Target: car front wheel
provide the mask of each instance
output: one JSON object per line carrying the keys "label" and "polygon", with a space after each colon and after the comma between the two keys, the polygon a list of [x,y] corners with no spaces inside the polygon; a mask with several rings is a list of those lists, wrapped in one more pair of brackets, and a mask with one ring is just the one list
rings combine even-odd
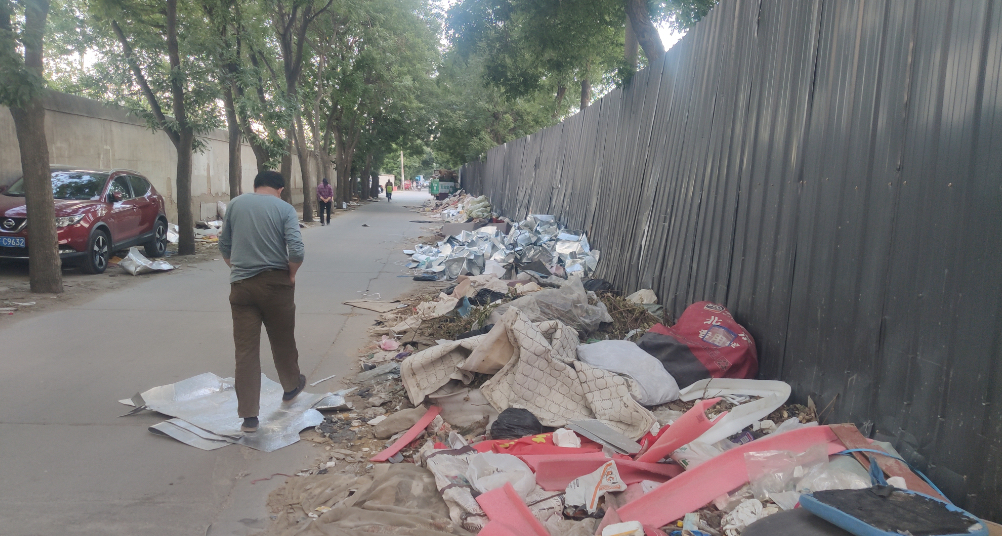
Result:
{"label": "car front wheel", "polygon": [[167,224],[162,220],[158,220],[154,230],[154,235],[152,239],[144,245],[146,255],[149,257],[161,257],[165,255],[167,247],[167,240],[166,236],[167,230]]}
{"label": "car front wheel", "polygon": [[92,274],[101,274],[107,269],[110,252],[110,237],[103,231],[96,231],[91,237],[88,244],[87,257],[83,262],[81,267],[84,272]]}

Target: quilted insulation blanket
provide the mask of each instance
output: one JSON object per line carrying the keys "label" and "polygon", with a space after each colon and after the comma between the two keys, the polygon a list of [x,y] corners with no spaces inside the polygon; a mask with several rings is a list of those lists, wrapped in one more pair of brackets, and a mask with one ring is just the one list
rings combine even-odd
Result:
{"label": "quilted insulation blanket", "polygon": [[[480,389],[493,407],[499,411],[512,407],[530,410],[545,426],[560,427],[578,419],[599,419],[612,428],[633,439],[638,439],[650,430],[655,421],[654,415],[631,397],[629,380],[614,373],[590,366],[576,359],[578,336],[575,330],[556,320],[534,323],[520,310],[514,307],[507,310],[498,325],[487,334],[438,345],[408,357],[401,363],[401,377],[411,402],[416,405],[422,403],[426,397],[455,379],[468,384],[473,378],[472,372],[496,372]],[[503,364],[500,369],[484,365],[484,354],[491,355],[490,363]],[[467,359],[477,361],[476,366],[467,366]]]}

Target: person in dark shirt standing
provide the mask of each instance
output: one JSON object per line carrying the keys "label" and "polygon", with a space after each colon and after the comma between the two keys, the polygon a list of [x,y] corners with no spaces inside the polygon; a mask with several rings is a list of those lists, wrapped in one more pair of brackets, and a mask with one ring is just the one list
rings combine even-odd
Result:
{"label": "person in dark shirt standing", "polygon": [[326,224],[329,224],[331,215],[332,206],[333,190],[329,183],[327,178],[324,178],[321,184],[316,187],[318,201],[320,222],[322,226],[325,224],[324,217],[324,211],[326,211]]}
{"label": "person in dark shirt standing", "polygon": [[238,401],[238,416],[243,419],[242,432],[257,431],[261,389],[260,336],[262,322],[267,331],[277,372],[284,391],[283,400],[290,401],[302,392],[306,378],[300,372],[295,335],[295,277],[304,259],[304,249],[296,213],[292,206],[280,198],[284,185],[284,178],[276,171],[262,171],[254,179],[254,192],[241,195],[232,200],[226,212],[219,238],[219,248],[223,259],[230,268],[230,297],[236,365],[235,388]]}

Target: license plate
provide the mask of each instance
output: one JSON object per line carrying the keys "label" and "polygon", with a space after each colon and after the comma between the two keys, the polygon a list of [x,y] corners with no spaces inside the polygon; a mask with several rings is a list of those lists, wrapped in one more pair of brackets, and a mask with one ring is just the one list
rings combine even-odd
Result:
{"label": "license plate", "polygon": [[0,237],[0,247],[18,247],[22,248],[26,247],[25,238],[21,237]]}

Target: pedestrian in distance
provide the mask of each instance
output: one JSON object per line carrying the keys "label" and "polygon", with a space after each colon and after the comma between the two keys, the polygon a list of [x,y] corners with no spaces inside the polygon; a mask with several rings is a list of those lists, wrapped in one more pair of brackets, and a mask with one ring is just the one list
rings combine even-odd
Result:
{"label": "pedestrian in distance", "polygon": [[385,185],[385,189],[386,195],[388,202],[391,202],[393,189],[394,187],[392,181],[387,181]]}
{"label": "pedestrian in distance", "polygon": [[333,190],[329,183],[327,178],[323,178],[322,183],[316,187],[318,201],[320,222],[322,226],[325,225],[324,216],[324,211],[326,211],[326,224],[329,224],[331,215],[332,206]]}
{"label": "pedestrian in distance", "polygon": [[260,336],[262,322],[266,328],[280,382],[284,390],[283,401],[291,401],[304,390],[306,378],[300,372],[295,335],[295,278],[304,258],[304,246],[295,209],[280,197],[285,185],[283,177],[276,171],[262,171],[254,178],[254,192],[243,194],[231,201],[224,217],[219,239],[219,248],[224,261],[230,268],[230,300],[235,350],[235,389],[238,401],[238,416],[244,420],[240,430],[248,433],[257,431],[261,389]]}

